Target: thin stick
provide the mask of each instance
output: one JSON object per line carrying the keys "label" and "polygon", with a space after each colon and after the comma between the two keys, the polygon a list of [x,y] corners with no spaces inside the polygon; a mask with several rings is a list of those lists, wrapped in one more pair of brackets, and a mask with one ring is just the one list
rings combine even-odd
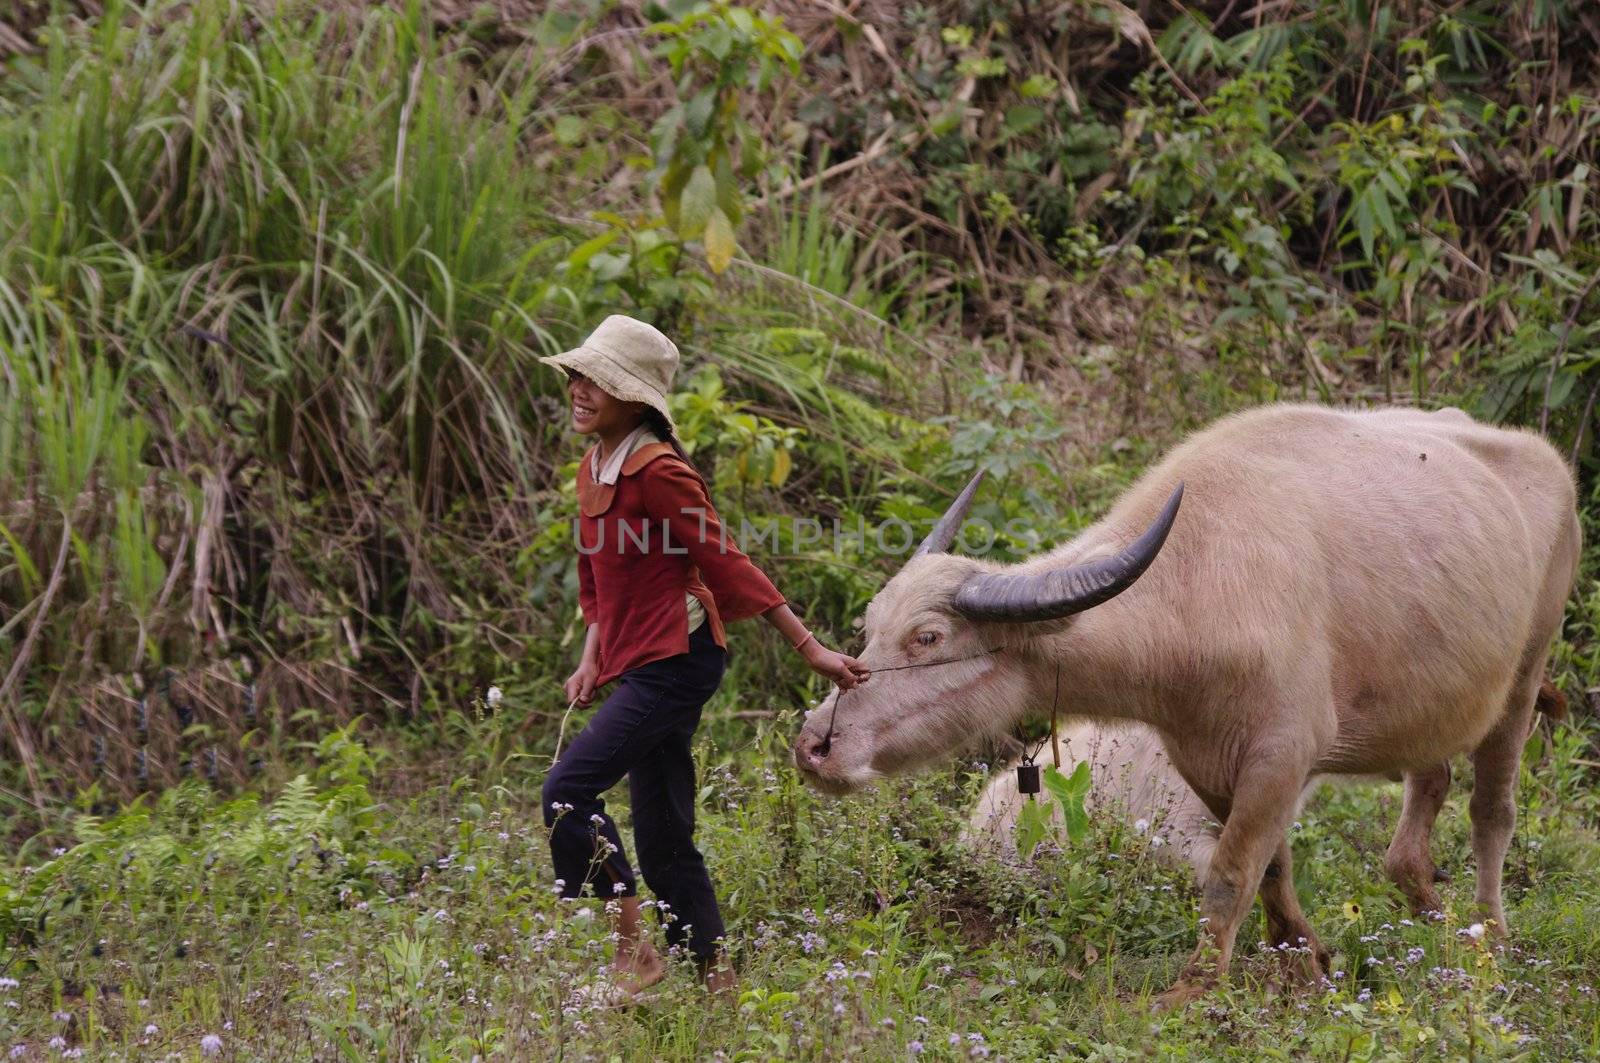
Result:
{"label": "thin stick", "polygon": [[10,669],[0,683],[0,700],[2,700],[26,669],[51,606],[64,580],[64,572],[66,561],[70,553],[72,530],[71,522],[64,514],[61,540],[50,580],[39,601],[39,612],[30,626]]}
{"label": "thin stick", "polygon": [[887,152],[892,130],[887,128],[875,142],[862,152],[798,182],[792,182],[775,191],[762,196],[752,202],[751,209],[757,209],[803,191],[872,162]]}
{"label": "thin stick", "polygon": [[555,752],[552,758],[552,765],[559,757],[564,739],[564,733],[568,718],[573,708],[578,703],[575,697],[569,704],[563,714],[558,732],[558,739]]}
{"label": "thin stick", "polygon": [[1585,432],[1589,425],[1591,415],[1595,407],[1597,397],[1600,393],[1600,381],[1597,381],[1590,391],[1579,423],[1570,458],[1570,463],[1576,467]]}
{"label": "thin stick", "polygon": [[0,682],[0,718],[9,732],[25,771],[37,808],[44,808],[36,762],[34,743],[18,697],[15,705],[7,696],[15,686],[19,689],[39,637],[55,598],[64,582],[64,571],[71,544],[72,528],[70,517],[64,511],[61,543],[50,580],[39,602],[38,611],[27,632],[9,671]]}
{"label": "thin stick", "polygon": [[21,608],[4,624],[0,626],[0,637],[4,637],[7,632],[14,626],[18,624],[42,602],[42,595],[33,599]]}

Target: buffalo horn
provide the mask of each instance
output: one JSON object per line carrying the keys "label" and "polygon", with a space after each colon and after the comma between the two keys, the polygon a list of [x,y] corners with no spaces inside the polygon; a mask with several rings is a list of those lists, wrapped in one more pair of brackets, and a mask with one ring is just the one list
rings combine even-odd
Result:
{"label": "buffalo horn", "polygon": [[956,536],[970,509],[974,495],[984,478],[987,471],[980,469],[971,479],[930,532],[912,556],[917,557],[925,554],[946,552]]}
{"label": "buffalo horn", "polygon": [[1054,570],[1025,574],[989,573],[973,576],[955,593],[954,609],[968,619],[1010,622],[1040,621],[1064,617],[1090,608],[1115,597],[1134,583],[1158,555],[1174,522],[1183,494],[1183,484],[1179,483],[1155,521],[1131,545],[1113,556]]}

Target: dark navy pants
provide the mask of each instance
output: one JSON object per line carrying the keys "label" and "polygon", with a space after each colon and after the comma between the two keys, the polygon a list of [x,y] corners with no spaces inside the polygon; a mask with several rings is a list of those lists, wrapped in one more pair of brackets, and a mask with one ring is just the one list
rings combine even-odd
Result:
{"label": "dark navy pants", "polygon": [[628,775],[636,849],[644,880],[656,895],[669,946],[684,946],[700,960],[712,958],[725,931],[705,862],[693,842],[696,789],[690,743],[703,707],[719,685],[726,666],[726,651],[715,643],[707,620],[690,634],[688,652],[639,666],[624,673],[587,725],[562,752],[543,784],[542,804],[562,897],[581,897],[587,884],[601,897],[635,896],[638,888],[619,835],[600,795]]}

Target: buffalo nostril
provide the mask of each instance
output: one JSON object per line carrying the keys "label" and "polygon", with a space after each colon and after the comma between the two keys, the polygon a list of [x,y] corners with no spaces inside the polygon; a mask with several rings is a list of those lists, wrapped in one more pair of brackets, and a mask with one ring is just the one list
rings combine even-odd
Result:
{"label": "buffalo nostril", "polygon": [[799,758],[803,765],[810,766],[815,766],[819,764],[827,757],[831,742],[826,738],[820,739],[811,735],[804,735],[800,738],[798,751]]}

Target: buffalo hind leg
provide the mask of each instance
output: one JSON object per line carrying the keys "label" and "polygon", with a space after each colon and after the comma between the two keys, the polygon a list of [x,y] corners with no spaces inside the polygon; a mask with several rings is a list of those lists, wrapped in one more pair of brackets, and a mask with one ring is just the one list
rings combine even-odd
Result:
{"label": "buffalo hind leg", "polygon": [[1433,827],[1447,797],[1451,778],[1450,765],[1446,762],[1428,771],[1407,774],[1404,779],[1404,802],[1400,821],[1385,857],[1385,872],[1405,895],[1415,915],[1442,910],[1440,898],[1434,886],[1436,869],[1430,852]]}
{"label": "buffalo hind leg", "polygon": [[[1287,763],[1291,758],[1280,754],[1253,759],[1236,779],[1233,797],[1216,810],[1227,815],[1202,888],[1200,928],[1198,946],[1174,985],[1154,1002],[1162,1010],[1189,1002],[1213,987],[1229,967],[1236,936],[1264,882],[1269,863],[1286,848],[1286,831],[1293,820],[1299,795],[1309,772],[1309,763]],[[1274,887],[1274,900],[1281,902],[1285,888],[1292,897],[1292,877],[1281,873],[1277,880],[1288,884]],[[1298,916],[1299,906],[1296,900],[1292,911]]]}
{"label": "buffalo hind leg", "polygon": [[[1507,929],[1502,896],[1503,861],[1516,823],[1515,790],[1522,751],[1527,737],[1538,684],[1537,678],[1531,683],[1519,683],[1501,720],[1470,756],[1475,770],[1470,805],[1473,850],[1476,866],[1476,901],[1480,913],[1496,936],[1504,936]],[[1533,675],[1539,677],[1542,668]]]}
{"label": "buffalo hind leg", "polygon": [[1266,918],[1268,946],[1280,954],[1291,978],[1301,984],[1315,984],[1325,976],[1330,957],[1312,929],[1303,912],[1294,886],[1291,848],[1286,836],[1280,840],[1277,850],[1269,861],[1261,881],[1260,893]]}

